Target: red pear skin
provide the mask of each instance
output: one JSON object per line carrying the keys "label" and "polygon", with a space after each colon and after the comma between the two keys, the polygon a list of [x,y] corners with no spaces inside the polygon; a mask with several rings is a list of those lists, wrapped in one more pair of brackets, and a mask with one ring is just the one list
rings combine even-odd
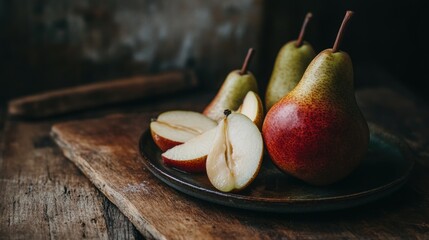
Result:
{"label": "red pear skin", "polygon": [[262,131],[267,150],[273,162],[279,169],[308,183],[315,185],[325,185],[333,183],[347,176],[357,167],[367,151],[369,140],[369,132],[367,123],[360,111],[355,99],[353,83],[353,70],[351,60],[348,54],[340,51],[334,53],[331,48],[323,51],[311,62],[302,79],[295,88],[272,107],[267,114],[264,122]]}
{"label": "red pear skin", "polygon": [[172,148],[178,145],[183,144],[183,142],[180,142],[174,141],[161,137],[153,131],[151,129],[151,134],[152,138],[158,147],[164,152],[171,148]]}
{"label": "red pear skin", "polygon": [[204,156],[200,158],[187,161],[182,161],[172,160],[162,156],[162,157],[164,164],[170,167],[178,169],[186,172],[193,173],[198,173],[205,172],[206,170],[206,162],[207,156]]}

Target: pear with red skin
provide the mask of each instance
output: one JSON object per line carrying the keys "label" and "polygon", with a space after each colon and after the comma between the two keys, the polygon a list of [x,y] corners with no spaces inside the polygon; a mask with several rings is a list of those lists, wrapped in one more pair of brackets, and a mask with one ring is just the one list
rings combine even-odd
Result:
{"label": "pear with red skin", "polygon": [[339,44],[345,27],[353,12],[348,11],[341,27],[333,48],[324,50],[311,62],[298,85],[287,95],[274,105],[267,114],[264,122],[262,131],[267,150],[273,162],[279,169],[308,183],[315,185],[325,185],[333,183],[347,176],[357,167],[367,151],[369,140],[369,133],[368,126],[356,102],[353,83],[353,69],[351,60],[348,54],[338,50]]}

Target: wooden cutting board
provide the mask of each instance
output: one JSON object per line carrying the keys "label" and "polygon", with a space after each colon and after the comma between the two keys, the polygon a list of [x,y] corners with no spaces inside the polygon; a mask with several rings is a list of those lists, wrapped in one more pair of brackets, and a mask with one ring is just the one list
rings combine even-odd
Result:
{"label": "wooden cutting board", "polygon": [[[141,134],[149,127],[150,118],[154,117],[157,113],[146,113],[137,115],[121,115],[98,119],[84,120],[57,124],[52,127],[51,134],[64,153],[90,180],[112,202],[124,213],[141,233],[147,238],[166,239],[278,239],[282,238],[301,239],[319,239],[364,237],[374,238],[395,236],[396,220],[401,219],[399,212],[411,217],[417,214],[409,214],[413,207],[403,203],[400,196],[409,195],[410,189],[409,185],[384,201],[376,202],[352,209],[327,213],[285,214],[255,212],[226,207],[210,203],[188,196],[169,187],[156,178],[146,169],[138,151],[138,141]],[[367,108],[364,101],[364,108],[367,113],[366,117],[372,118],[369,113],[371,109]]]}
{"label": "wooden cutting board", "polygon": [[[64,154],[89,178],[91,182],[117,206],[130,220],[140,232],[148,238],[165,239],[211,239],[220,238],[225,239],[233,236],[248,239],[259,239],[263,233],[256,227],[241,221],[234,215],[242,211],[211,204],[187,196],[176,191],[165,185],[153,176],[146,168],[138,152],[138,141],[141,134],[149,125],[150,119],[157,114],[144,114],[140,115],[117,116],[99,119],[87,120],[57,124],[52,127],[51,134],[56,142],[62,149]],[[261,227],[266,226],[265,222]]]}

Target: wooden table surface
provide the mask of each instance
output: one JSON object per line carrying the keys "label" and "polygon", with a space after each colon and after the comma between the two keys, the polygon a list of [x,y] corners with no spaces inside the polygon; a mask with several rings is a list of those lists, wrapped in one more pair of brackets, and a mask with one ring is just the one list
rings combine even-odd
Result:
{"label": "wooden table surface", "polygon": [[[27,120],[11,119],[2,111],[0,118],[0,141],[1,145],[0,166],[0,239],[80,239],[84,238],[97,239],[143,239],[145,234],[140,233],[120,211],[101,193],[92,184],[71,162],[64,157],[49,135],[50,129],[53,124],[70,120],[93,118],[120,113],[128,113],[159,112],[172,109],[188,109],[201,110],[213,95],[188,93],[158,100],[135,102],[131,104],[81,112],[43,120]],[[407,184],[397,192],[381,200],[356,208],[333,212],[305,214],[274,214],[271,219],[278,219],[280,231],[270,231],[270,226],[258,224],[248,219],[263,218],[268,215],[230,209],[232,215],[237,214],[236,221],[253,229],[264,233],[260,238],[273,239],[285,238],[296,239],[334,239],[338,238],[355,239],[365,238],[374,239],[396,238],[409,239],[429,239],[429,106],[396,84],[388,84],[359,89],[356,94],[362,110],[367,120],[374,122],[393,132],[404,139],[414,151],[416,166]],[[223,207],[204,202],[208,208],[223,208]],[[238,240],[241,233],[227,237]],[[222,238],[226,236],[210,236],[214,238]],[[221,211],[228,211],[227,207]]]}

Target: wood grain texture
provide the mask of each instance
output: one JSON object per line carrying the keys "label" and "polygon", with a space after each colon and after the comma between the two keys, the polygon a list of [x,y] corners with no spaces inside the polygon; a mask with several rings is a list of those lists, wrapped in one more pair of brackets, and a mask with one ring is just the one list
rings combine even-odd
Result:
{"label": "wood grain texture", "polygon": [[3,139],[2,154],[0,161],[0,238],[14,239],[133,239],[141,237],[130,222],[83,176],[79,170],[64,157],[49,136],[49,131],[52,123],[8,121],[6,123]]}
{"label": "wood grain texture", "polygon": [[103,203],[103,213],[105,221],[106,221],[108,237],[110,239],[137,239],[135,240],[143,239],[143,237],[140,233],[128,219],[127,217],[123,215],[117,207],[106,198],[104,196]]}
{"label": "wood grain texture", "polygon": [[144,236],[162,239],[334,239],[342,238],[351,239],[363,239],[409,238],[424,239],[429,238],[429,193],[428,142],[429,129],[424,123],[429,122],[429,114],[425,106],[392,89],[379,88],[372,90],[362,90],[356,95],[367,119],[399,134],[407,141],[416,153],[419,162],[408,183],[396,193],[379,201],[363,206],[347,210],[324,213],[296,214],[268,214],[229,208],[199,200],[173,190],[152,176],[144,166],[137,151],[137,142],[140,135],[147,126],[153,114],[130,115],[65,123],[56,125],[52,128],[52,134],[66,156],[76,164],[81,170],[130,220]]}
{"label": "wood grain texture", "polygon": [[104,105],[108,104],[124,102],[137,99],[176,93],[180,91],[188,90],[196,87],[198,83],[195,74],[191,71],[174,71],[155,75],[137,76],[131,78],[114,80],[84,85],[42,93],[11,100],[8,106],[8,111],[9,115],[14,116],[37,118],[50,116]]}
{"label": "wood grain texture", "polygon": [[[201,109],[207,102],[209,96],[197,96],[182,94],[172,97],[156,98],[149,101],[144,100],[130,104],[93,109],[49,119],[33,121],[7,118],[7,108],[5,104],[1,105],[0,126],[0,239],[46,239],[57,236],[57,238],[74,239],[90,238],[94,239],[142,239],[142,235],[118,209],[118,208],[102,195],[75,166],[66,159],[58,147],[49,136],[52,124],[58,122],[74,119],[83,119],[113,115],[123,112],[165,111],[171,109]],[[25,189],[29,189],[32,191],[27,193]],[[44,213],[45,205],[47,214]]]}

